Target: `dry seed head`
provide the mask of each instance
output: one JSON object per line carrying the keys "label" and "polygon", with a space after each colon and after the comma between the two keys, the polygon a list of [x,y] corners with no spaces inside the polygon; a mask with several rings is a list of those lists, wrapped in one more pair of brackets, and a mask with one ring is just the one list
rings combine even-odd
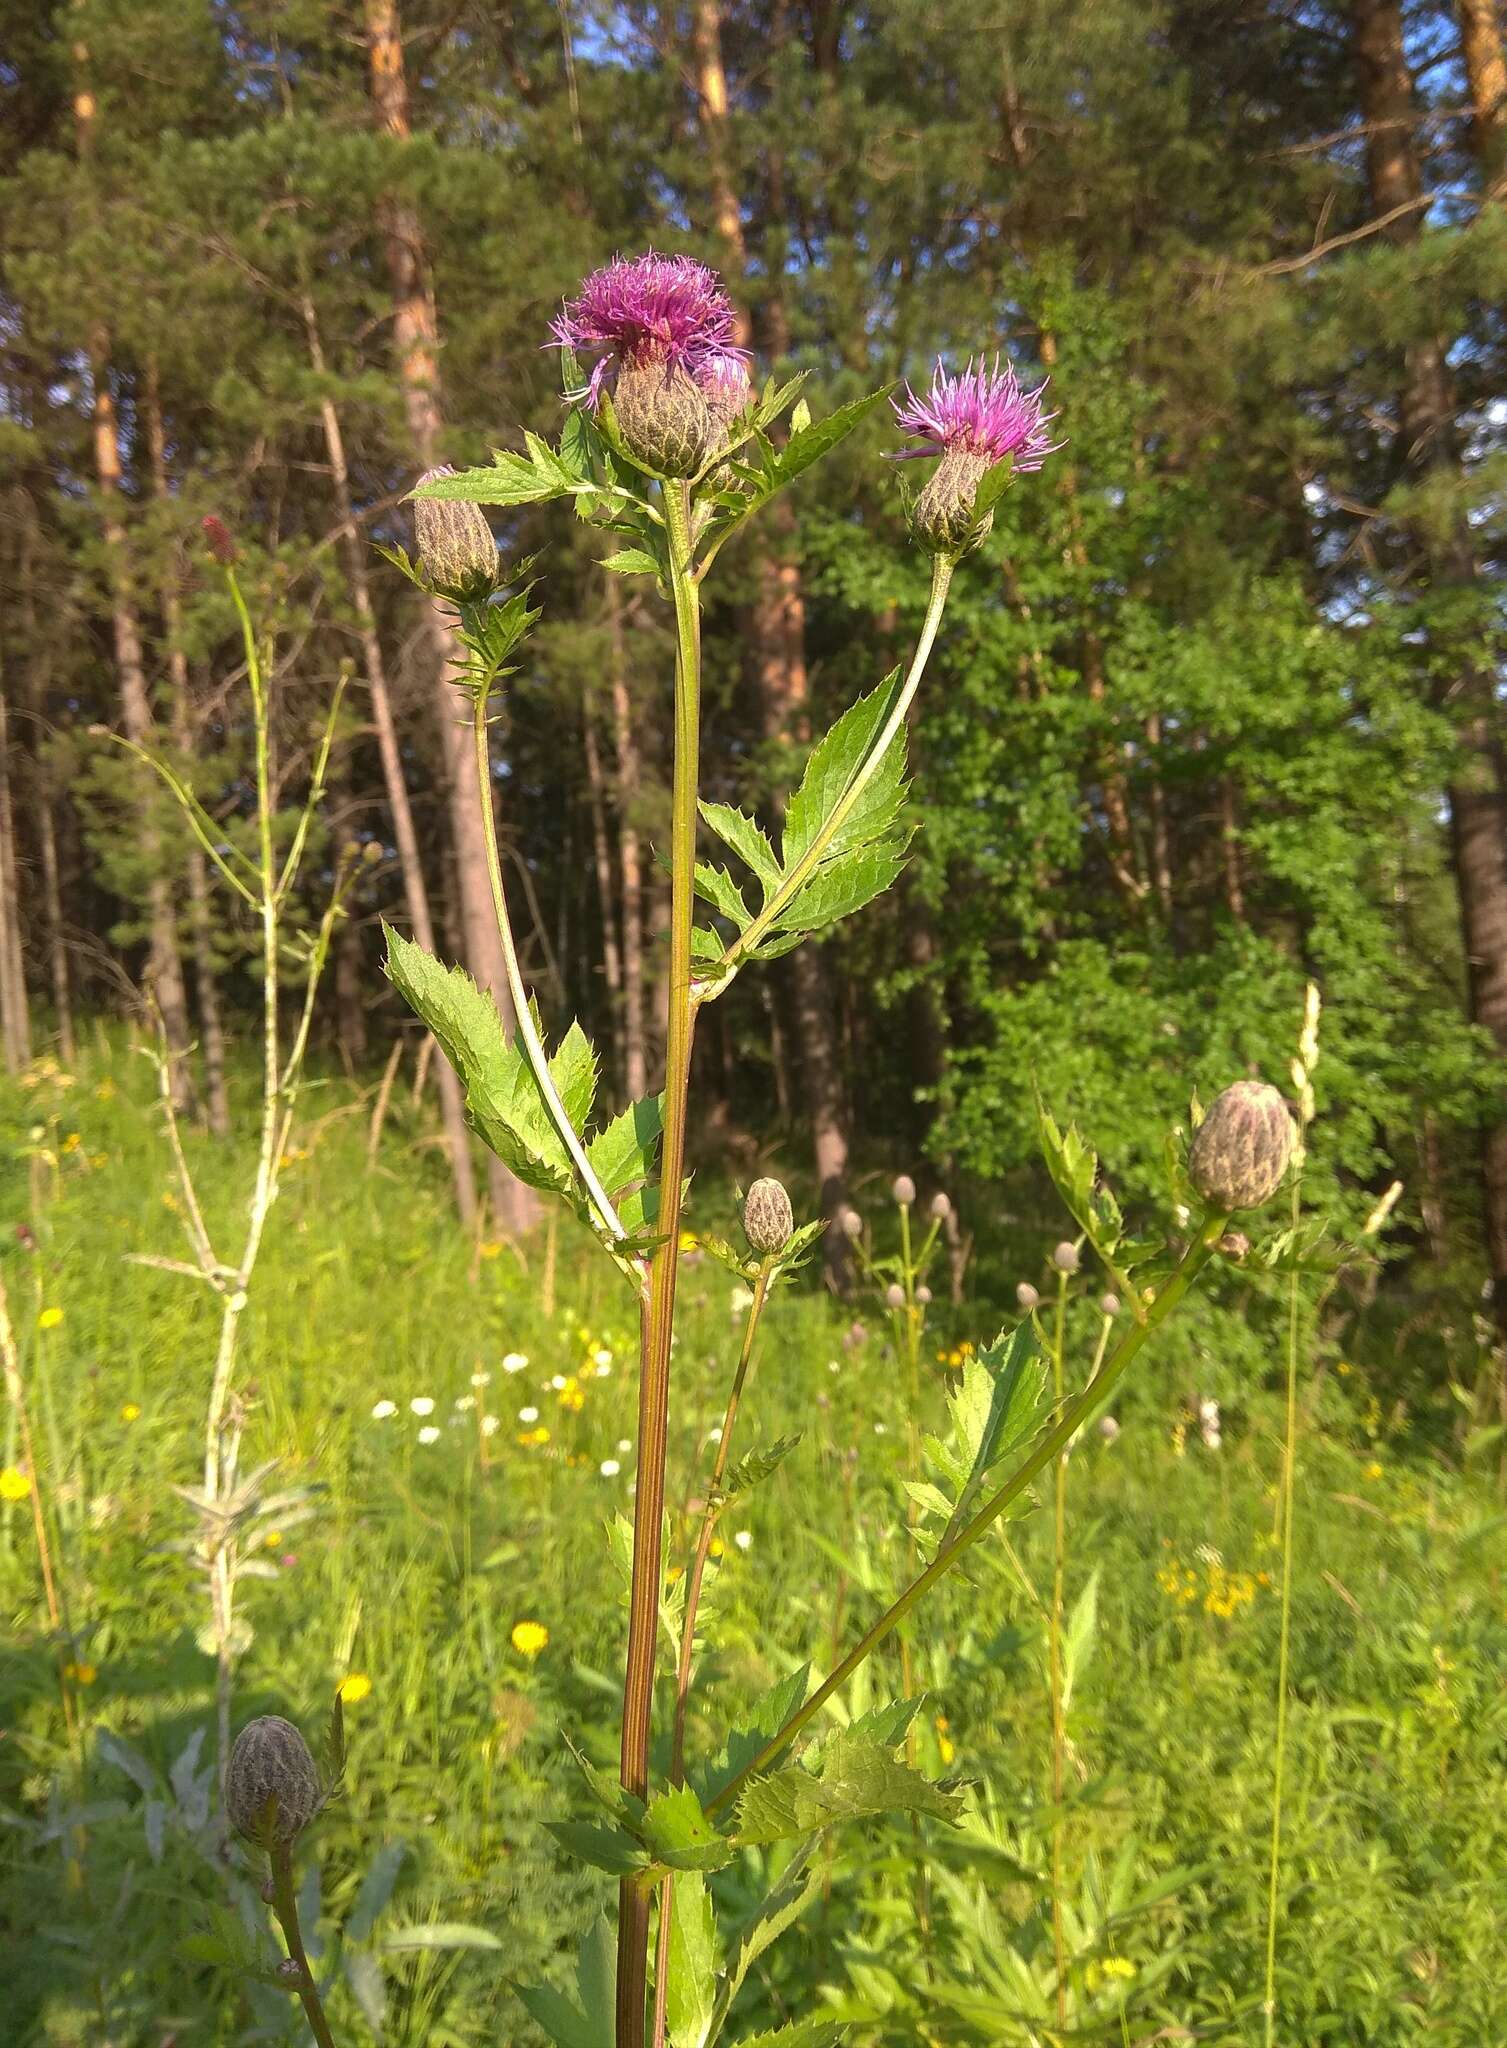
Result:
{"label": "dry seed head", "polygon": [[226,1772],[224,1806],[238,1833],[266,1848],[290,1844],[317,1813],[323,1798],[315,1762],[300,1731],[284,1718],[270,1714],[247,1722],[234,1743]]}
{"label": "dry seed head", "polygon": [[1270,1199],[1281,1183],[1293,1155],[1298,1135],[1285,1101],[1276,1089],[1262,1082],[1239,1081],[1215,1098],[1192,1140],[1188,1164],[1190,1178],[1201,1196],[1216,1210],[1231,1211],[1258,1207]]}
{"label": "dry seed head", "polygon": [[897,1176],[892,1185],[892,1195],[895,1202],[902,1207],[911,1207],[916,1201],[916,1185],[909,1175],[902,1174]]}
{"label": "dry seed head", "polygon": [[793,1213],[790,1198],[785,1188],[777,1179],[766,1177],[757,1180],[750,1186],[743,1206],[743,1227],[751,1248],[760,1254],[771,1255],[782,1250],[793,1232]]}
{"label": "dry seed head", "polygon": [[1016,1292],[1017,1303],[1023,1312],[1029,1313],[1039,1306],[1040,1300],[1039,1292],[1032,1283],[1023,1281],[1017,1285]]}
{"label": "dry seed head", "polygon": [[1072,1242],[1063,1241],[1056,1246],[1052,1254],[1052,1264],[1061,1273],[1070,1275],[1076,1273],[1080,1266],[1080,1256],[1077,1248]]}

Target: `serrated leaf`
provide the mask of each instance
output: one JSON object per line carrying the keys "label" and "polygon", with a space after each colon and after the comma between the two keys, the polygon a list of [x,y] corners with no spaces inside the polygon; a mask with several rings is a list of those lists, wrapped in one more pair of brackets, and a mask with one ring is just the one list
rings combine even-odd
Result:
{"label": "serrated leaf", "polygon": [[715,2040],[752,1964],[800,1917],[822,1886],[821,1873],[807,1871],[816,1837],[812,1837],[793,1853],[778,1883],[771,1889],[731,1946],[712,2021],[711,2038]]}
{"label": "serrated leaf", "polygon": [[612,1196],[652,1175],[662,1132],[663,1095],[658,1095],[632,1103],[593,1137],[586,1146],[588,1159],[607,1193]]}
{"label": "serrated leaf", "polygon": [[370,1937],[377,1919],[389,1902],[408,1852],[406,1844],[400,1841],[384,1845],[374,1857],[363,1878],[354,1903],[344,1925],[344,1939],[362,1944]]}
{"label": "serrated leaf", "polygon": [[1060,1129],[1036,1088],[1035,1094],[1040,1142],[1045,1163],[1062,1200],[1102,1259],[1111,1264],[1124,1227],[1118,1203],[1108,1190],[1095,1188],[1099,1161],[1073,1125]]}
{"label": "serrated leaf", "polygon": [[673,1870],[698,1872],[719,1869],[731,1859],[732,1848],[707,1818],[694,1791],[687,1785],[659,1794],[649,1802],[641,1826],[642,1838],[656,1861]]}
{"label": "serrated leaf", "polygon": [[802,1440],[803,1432],[796,1432],[779,1438],[767,1446],[756,1447],[747,1452],[725,1473],[720,1491],[722,1501],[728,1502],[750,1491],[776,1470],[781,1463],[793,1452]]}
{"label": "serrated leaf", "polygon": [[773,465],[773,476],[776,489],[788,483],[846,439],[886,398],[891,387],[886,387],[841,407],[825,418],[792,433]]}
{"label": "serrated leaf", "polygon": [[658,576],[661,572],[661,565],[651,553],[641,549],[624,549],[602,559],[600,567],[612,573],[624,575],[635,575],[646,574]]}
{"label": "serrated leaf", "polygon": [[945,1820],[955,1820],[961,1805],[960,1796],[942,1789],[893,1757],[885,1743],[847,1731],[822,1748],[819,1775],[795,1764],[749,1783],[739,1799],[737,1837],[739,1845],[767,1843],[801,1836],[839,1823],[896,1811],[928,1814]]}
{"label": "serrated leaf", "polygon": [[553,476],[536,468],[535,464],[507,451],[497,451],[492,467],[471,469],[418,486],[412,495],[417,498],[505,506],[546,500],[566,493],[570,481],[559,482],[560,470]]}
{"label": "serrated leaf", "polygon": [[[821,930],[852,914],[889,889],[906,866],[910,833],[884,847],[859,849],[833,857],[826,857],[774,919],[773,932],[803,936]],[[767,942],[761,941],[755,952],[764,955]]]}
{"label": "serrated leaf", "polygon": [[769,839],[753,818],[730,806],[702,801],[699,806],[700,815],[711,830],[748,865],[759,882],[766,901],[780,878],[780,865]]}
{"label": "serrated leaf", "polygon": [[756,2035],[743,2037],[734,2048],[824,2048],[841,2040],[846,2032],[848,2023],[823,2019],[807,2019],[779,2029],[762,2031]]}
{"label": "serrated leaf", "polygon": [[751,914],[741,893],[725,870],[704,861],[697,861],[694,872],[696,889],[701,897],[732,922],[740,933],[749,925]]}
{"label": "serrated leaf", "polygon": [[707,1801],[716,1796],[764,1747],[779,1731],[804,1702],[809,1684],[811,1666],[809,1660],[768,1687],[751,1709],[744,1725],[728,1736],[722,1753],[709,1768],[705,1790]]}
{"label": "serrated leaf", "polygon": [[545,1821],[545,1828],[566,1851],[585,1863],[619,1877],[629,1875],[648,1867],[650,1858],[643,1846],[632,1836],[617,1828],[580,1821]]}
{"label": "serrated leaf", "polygon": [[707,2048],[715,2005],[717,1948],[714,1911],[704,1878],[696,1874],[677,1876],[672,1887],[673,1906],[668,1957],[666,2015],[671,2048]]}
{"label": "serrated leaf", "polygon": [[[789,801],[781,848],[782,869],[788,872],[808,850],[871,749],[895,703],[900,676],[898,667],[874,690],[856,701],[812,750],[799,787]],[[871,835],[866,821],[874,817],[893,819],[905,759],[903,732],[898,732],[848,820],[831,844],[834,853]]]}

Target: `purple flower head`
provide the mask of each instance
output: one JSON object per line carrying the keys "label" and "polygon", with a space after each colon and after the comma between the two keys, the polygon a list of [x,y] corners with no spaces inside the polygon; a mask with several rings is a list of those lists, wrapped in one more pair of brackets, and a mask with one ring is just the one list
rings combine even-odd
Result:
{"label": "purple flower head", "polygon": [[582,351],[603,351],[592,372],[588,389],[591,404],[597,404],[606,376],[622,367],[654,366],[665,372],[679,371],[697,379],[712,360],[740,360],[743,352],[737,348],[734,307],[715,271],[686,256],[666,257],[651,251],[632,259],[619,258],[592,273],[551,324],[553,344]]}
{"label": "purple flower head", "polygon": [[952,453],[986,459],[986,467],[1011,456],[1016,472],[1039,471],[1046,457],[1064,444],[1052,441],[1046,427],[1057,414],[1042,414],[1044,384],[1031,393],[1023,390],[1012,367],[996,358],[992,366],[982,359],[970,362],[960,374],[949,374],[938,360],[929,391],[921,398],[907,384],[905,404],[892,400],[899,428],[919,438],[922,444],[901,451],[898,460]]}

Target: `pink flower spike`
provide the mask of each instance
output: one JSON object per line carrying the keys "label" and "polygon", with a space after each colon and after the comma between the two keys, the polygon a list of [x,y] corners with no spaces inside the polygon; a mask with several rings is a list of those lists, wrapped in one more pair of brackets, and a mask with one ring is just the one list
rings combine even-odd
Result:
{"label": "pink flower spike", "polygon": [[921,445],[900,450],[897,460],[953,453],[984,459],[988,466],[1010,457],[1017,472],[1034,472],[1064,443],[1050,439],[1046,425],[1058,415],[1041,411],[1046,382],[1033,391],[1023,391],[1013,367],[996,356],[992,366],[986,360],[970,361],[961,373],[950,375],[938,360],[929,391],[921,398],[907,384],[905,403],[891,401],[899,428],[920,439]]}

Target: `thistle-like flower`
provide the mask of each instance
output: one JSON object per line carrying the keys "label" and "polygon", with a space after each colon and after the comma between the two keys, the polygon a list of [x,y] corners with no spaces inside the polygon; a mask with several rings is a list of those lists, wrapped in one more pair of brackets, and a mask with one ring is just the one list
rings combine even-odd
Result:
{"label": "thistle-like flower", "polygon": [[618,428],[629,451],[653,471],[668,476],[694,476],[749,396],[743,353],[737,346],[734,308],[716,272],[686,256],[664,257],[652,251],[633,259],[620,258],[591,274],[551,325],[555,345],[598,354],[584,395],[595,409],[610,378]]}
{"label": "thistle-like flower", "polygon": [[892,400],[899,428],[918,438],[919,445],[902,450],[897,460],[939,455],[943,458],[914,505],[911,524],[919,539],[935,553],[959,555],[984,540],[992,524],[992,510],[978,520],[974,510],[979,485],[988,470],[1008,458],[1015,472],[1035,472],[1062,443],[1052,441],[1046,428],[1055,415],[1041,411],[1045,383],[1034,391],[1023,391],[1013,368],[996,357],[992,366],[982,359],[951,375],[938,361],[929,391],[922,398],[908,384],[904,403]]}
{"label": "thistle-like flower", "polygon": [[754,1180],[745,1198],[743,1212],[744,1230],[751,1248],[764,1256],[771,1256],[783,1250],[793,1231],[793,1212],[788,1192],[777,1179],[767,1177]]}
{"label": "thistle-like flower", "polygon": [[[417,498],[413,500],[415,534],[420,572],[431,590],[460,601],[473,601],[490,595],[498,580],[499,552],[483,507],[469,502]],[[455,475],[452,467],[444,465],[426,471],[419,479],[420,487]]]}
{"label": "thistle-like flower", "polygon": [[282,1716],[266,1715],[247,1722],[234,1742],[226,1771],[225,1802],[227,1814],[238,1833],[268,1849],[291,1843],[318,1811],[324,1797],[314,1760],[300,1731]]}
{"label": "thistle-like flower", "polygon": [[1279,1091],[1265,1083],[1240,1080],[1216,1097],[1193,1137],[1188,1160],[1189,1176],[1200,1195],[1216,1210],[1231,1211],[1260,1207],[1276,1192],[1289,1166],[1297,1140],[1297,1128]]}

